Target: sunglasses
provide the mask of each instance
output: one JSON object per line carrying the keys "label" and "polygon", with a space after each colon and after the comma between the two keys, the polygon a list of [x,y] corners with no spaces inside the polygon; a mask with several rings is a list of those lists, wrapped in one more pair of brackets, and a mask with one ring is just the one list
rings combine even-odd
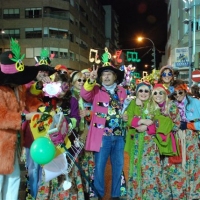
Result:
{"label": "sunglasses", "polygon": [[85,84],[86,80],[87,79],[79,79],[76,81],[80,82],[84,82]]}
{"label": "sunglasses", "polygon": [[167,73],[163,72],[162,75],[163,76],[161,77],[172,76],[172,73],[170,72]]}
{"label": "sunglasses", "polygon": [[141,89],[137,91],[140,93],[144,93],[142,92],[146,93],[149,93],[149,90],[143,90]]}
{"label": "sunglasses", "polygon": [[157,94],[162,95],[165,94],[161,91],[157,92],[154,92],[153,95],[159,95]]}
{"label": "sunglasses", "polygon": [[183,93],[183,91],[178,91],[180,92],[176,92],[172,95],[177,96],[177,94],[182,95]]}

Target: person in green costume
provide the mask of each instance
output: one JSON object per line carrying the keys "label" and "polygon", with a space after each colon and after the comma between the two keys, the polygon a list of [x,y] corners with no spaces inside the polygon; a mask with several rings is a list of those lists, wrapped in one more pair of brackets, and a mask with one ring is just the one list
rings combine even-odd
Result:
{"label": "person in green costume", "polygon": [[155,124],[153,120],[154,112],[150,113],[148,105],[152,86],[146,82],[142,82],[137,85],[136,90],[136,99],[132,100],[130,104],[127,109],[128,119],[127,125],[128,127],[128,132],[126,137],[126,141],[125,150],[129,154],[130,158],[129,171],[127,194],[127,199],[130,200],[134,199],[139,200],[160,199],[158,200],[165,199],[163,191],[166,189],[164,178],[163,180],[159,151],[155,142],[153,138],[156,132]]}
{"label": "person in green costume", "polygon": [[[159,132],[157,128],[155,139],[160,151],[160,154],[164,156],[162,160],[162,164],[163,176],[165,177],[167,188],[164,192],[167,199],[184,199],[185,194],[185,180],[186,180],[184,171],[182,167],[182,159],[180,153],[180,148],[179,144],[181,143],[181,136],[182,132],[179,131],[180,125],[180,115],[179,110],[176,104],[168,98],[169,90],[162,84],[156,84],[153,89],[152,93],[152,97],[150,102],[152,111],[153,110],[156,114],[158,109],[162,115],[162,117],[158,116],[157,117],[159,120],[159,125],[163,130]],[[170,120],[174,123],[170,125]],[[171,129],[170,133],[168,128]],[[163,140],[158,140],[161,138]]]}

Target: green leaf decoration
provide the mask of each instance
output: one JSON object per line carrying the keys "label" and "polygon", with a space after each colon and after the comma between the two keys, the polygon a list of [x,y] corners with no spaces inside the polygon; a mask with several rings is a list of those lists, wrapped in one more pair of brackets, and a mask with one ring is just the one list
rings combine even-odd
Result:
{"label": "green leaf decoration", "polygon": [[42,49],[40,53],[41,60],[42,59],[47,59],[49,56],[49,51],[46,49]]}
{"label": "green leaf decoration", "polygon": [[14,57],[10,59],[16,62],[20,61],[18,60],[23,60],[23,59],[25,56],[25,54],[21,55],[23,56],[19,55],[22,53],[20,52],[21,50],[17,40],[14,40],[12,37],[10,41],[10,46],[11,50],[14,55]]}

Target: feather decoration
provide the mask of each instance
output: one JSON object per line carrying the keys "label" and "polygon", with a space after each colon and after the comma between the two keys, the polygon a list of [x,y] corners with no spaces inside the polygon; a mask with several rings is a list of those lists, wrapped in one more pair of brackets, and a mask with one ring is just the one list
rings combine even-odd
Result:
{"label": "feather decoration", "polygon": [[24,58],[25,54],[24,53],[21,57],[20,53],[20,49],[21,50],[17,40],[15,38],[15,41],[12,37],[10,41],[10,46],[11,50],[14,55],[14,57],[10,59],[16,62],[18,62],[20,59],[22,61]]}

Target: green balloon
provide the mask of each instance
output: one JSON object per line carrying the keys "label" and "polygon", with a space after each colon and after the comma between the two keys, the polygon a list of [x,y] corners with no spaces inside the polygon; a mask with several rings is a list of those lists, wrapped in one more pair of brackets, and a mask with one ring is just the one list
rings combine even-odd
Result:
{"label": "green balloon", "polygon": [[30,150],[30,154],[33,160],[37,163],[43,165],[48,163],[54,159],[56,153],[56,149],[54,145],[51,140],[45,137],[41,137],[37,139],[32,143]]}

